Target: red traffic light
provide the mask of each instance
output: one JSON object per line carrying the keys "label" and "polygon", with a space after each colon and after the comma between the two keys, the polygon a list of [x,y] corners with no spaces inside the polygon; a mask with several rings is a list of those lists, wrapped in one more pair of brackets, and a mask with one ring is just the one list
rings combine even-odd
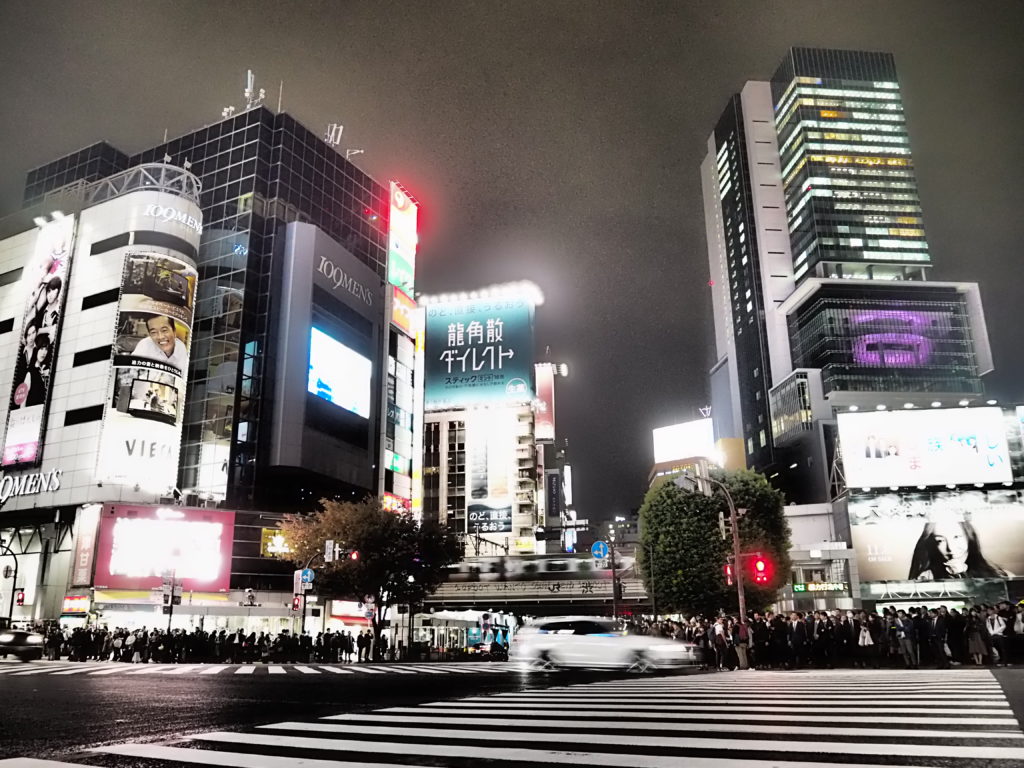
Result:
{"label": "red traffic light", "polygon": [[16,594],[16,606],[24,606],[25,602],[25,594],[24,590],[19,590]]}
{"label": "red traffic light", "polygon": [[766,584],[770,581],[771,575],[771,565],[764,557],[756,557],[753,561],[753,580],[755,584]]}
{"label": "red traffic light", "polygon": [[724,566],[724,572],[727,586],[733,585],[733,572],[731,563]]}
{"label": "red traffic light", "polygon": [[358,550],[354,550],[349,553],[349,559],[356,561],[358,561],[360,557],[359,552]]}
{"label": "red traffic light", "polygon": [[292,611],[300,611],[302,604],[302,598],[299,596],[294,596],[292,603]]}

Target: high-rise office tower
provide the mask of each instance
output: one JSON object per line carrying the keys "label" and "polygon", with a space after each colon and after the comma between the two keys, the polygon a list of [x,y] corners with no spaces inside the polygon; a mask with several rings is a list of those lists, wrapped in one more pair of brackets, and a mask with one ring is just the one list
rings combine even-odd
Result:
{"label": "high-rise office tower", "polygon": [[710,374],[717,437],[742,437],[749,466],[768,473],[797,501],[824,500],[829,494],[829,471],[834,455],[834,414],[841,410],[930,407],[974,403],[983,393],[981,377],[993,368],[978,286],[974,283],[934,282],[899,84],[891,54],[793,48],[770,81],[748,82],[729,102],[709,140],[702,178],[715,322],[717,361]]}

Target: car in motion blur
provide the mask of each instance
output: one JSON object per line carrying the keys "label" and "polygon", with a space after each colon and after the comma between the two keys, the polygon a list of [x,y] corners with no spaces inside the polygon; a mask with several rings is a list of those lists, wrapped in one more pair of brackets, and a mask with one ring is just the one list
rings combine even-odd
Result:
{"label": "car in motion blur", "polygon": [[567,667],[622,669],[634,672],[646,672],[662,669],[676,669],[699,663],[697,648],[692,644],[658,637],[630,634],[620,630],[616,621],[605,617],[548,617],[521,628],[513,639],[509,660],[533,667],[549,669]]}
{"label": "car in motion blur", "polygon": [[24,662],[42,658],[44,643],[44,637],[40,634],[28,631],[11,629],[0,631],[0,657],[14,656]]}

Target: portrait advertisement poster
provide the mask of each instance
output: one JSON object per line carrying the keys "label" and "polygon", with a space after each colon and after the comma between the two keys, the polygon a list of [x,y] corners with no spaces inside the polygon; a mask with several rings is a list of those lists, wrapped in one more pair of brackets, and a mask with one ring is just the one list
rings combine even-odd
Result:
{"label": "portrait advertisement poster", "polygon": [[21,281],[25,291],[25,300],[19,330],[18,342],[1,464],[5,467],[38,465],[42,458],[42,446],[55,366],[57,349],[68,289],[76,218],[70,215],[48,223],[40,228],[32,257],[23,269]]}
{"label": "portrait advertisement poster", "polygon": [[126,255],[116,324],[110,392],[102,429],[97,468],[97,480],[129,484],[140,483],[153,490],[164,490],[174,486],[178,468],[181,422],[183,411],[197,278],[196,269],[185,261],[161,254],[130,252]]}
{"label": "portrait advertisement poster", "polygon": [[958,409],[887,411],[868,413],[842,413],[837,417],[846,483],[851,488],[882,488],[912,486],[943,486],[949,484],[1000,483],[1013,480],[1005,427],[1001,409],[996,407]]}
{"label": "portrait advertisement poster", "polygon": [[426,406],[428,410],[445,408],[520,402],[530,402],[533,398],[532,378],[533,368],[533,304],[524,298],[514,296],[442,302],[426,306]]}
{"label": "portrait advertisement poster", "polygon": [[880,493],[851,493],[848,504],[852,543],[857,552],[860,581],[932,581],[958,579],[1004,578],[1024,574],[1024,492],[1012,489],[986,490],[915,491]]}
{"label": "portrait advertisement poster", "polygon": [[475,533],[503,533],[512,531],[512,505],[511,498],[513,486],[510,475],[515,469],[515,458],[514,454],[516,413],[509,408],[487,411],[480,411],[467,416],[467,522],[469,531]]}

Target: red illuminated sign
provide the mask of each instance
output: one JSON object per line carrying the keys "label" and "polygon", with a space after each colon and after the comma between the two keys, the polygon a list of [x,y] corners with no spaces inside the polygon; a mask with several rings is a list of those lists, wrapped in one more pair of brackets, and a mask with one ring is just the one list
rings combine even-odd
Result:
{"label": "red illuminated sign", "polygon": [[408,295],[414,295],[415,269],[415,262],[418,239],[417,229],[418,221],[418,208],[416,203],[404,188],[393,180],[390,185],[388,264],[388,282],[400,288]]}
{"label": "red illuminated sign", "polygon": [[554,408],[554,366],[547,363],[535,365],[535,373],[537,392],[537,397],[535,419],[535,440],[540,441],[553,441],[555,437]]}
{"label": "red illuminated sign", "polygon": [[411,299],[396,286],[393,289],[393,296],[391,320],[392,324],[409,336],[414,336],[413,324],[414,318],[414,313],[417,307],[416,302]]}
{"label": "red illuminated sign", "polygon": [[229,591],[234,521],[234,512],[216,509],[117,505],[106,505],[101,515],[94,583],[97,588],[146,590],[161,587],[166,573],[171,573],[185,591]]}
{"label": "red illuminated sign", "polygon": [[85,595],[69,595],[64,597],[62,607],[62,614],[86,614],[89,610],[91,601],[89,596]]}
{"label": "red illuminated sign", "polygon": [[411,502],[407,499],[385,491],[382,498],[382,505],[385,510],[393,512],[405,512],[409,511]]}

